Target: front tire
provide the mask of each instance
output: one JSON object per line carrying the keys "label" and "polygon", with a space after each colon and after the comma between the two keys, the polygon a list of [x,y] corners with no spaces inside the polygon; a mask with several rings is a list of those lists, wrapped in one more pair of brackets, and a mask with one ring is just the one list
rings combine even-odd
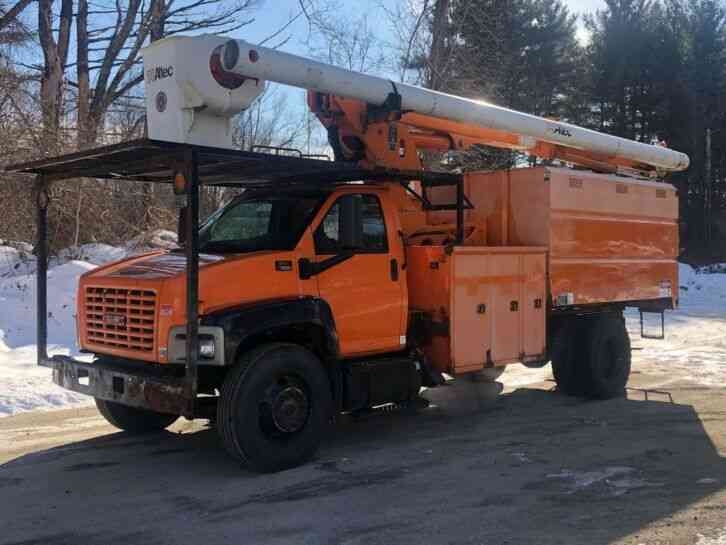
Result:
{"label": "front tire", "polygon": [[163,430],[172,424],[178,419],[178,415],[166,414],[128,406],[114,402],[95,398],[95,402],[98,409],[102,416],[113,426],[127,432],[137,434],[146,433]]}
{"label": "front tire", "polygon": [[224,446],[235,459],[257,471],[272,472],[294,467],[308,461],[316,451],[329,426],[333,406],[330,382],[320,360],[312,353],[299,345],[284,343],[273,343],[259,347],[244,355],[236,366],[229,371],[224,381],[217,409],[217,427]]}

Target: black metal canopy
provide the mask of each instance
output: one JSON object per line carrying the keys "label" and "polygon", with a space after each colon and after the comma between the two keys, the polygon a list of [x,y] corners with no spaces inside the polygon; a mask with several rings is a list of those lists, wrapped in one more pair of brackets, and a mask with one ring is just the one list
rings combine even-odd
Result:
{"label": "black metal canopy", "polygon": [[[463,214],[465,203],[463,176],[459,174],[424,172],[407,172],[388,169],[363,169],[355,164],[330,161],[319,158],[282,154],[283,150],[271,148],[272,153],[234,150],[142,139],[6,167],[6,171],[36,175],[35,199],[37,214],[37,341],[38,363],[55,368],[54,380],[66,375],[74,380],[84,372],[87,377],[93,370],[94,384],[104,382],[100,377],[104,370],[99,367],[90,367],[69,357],[47,356],[47,321],[48,209],[51,199],[48,189],[50,182],[78,178],[172,183],[177,173],[183,173],[185,181],[182,198],[177,204],[184,219],[186,268],[186,360],[184,377],[181,383],[182,392],[177,400],[184,415],[193,418],[197,411],[199,328],[199,185],[214,185],[243,187],[316,186],[357,181],[377,180],[401,183],[410,180],[421,181],[425,192],[417,197],[427,205],[425,187],[451,185],[457,186],[457,204],[447,207],[457,212],[457,240],[463,240]],[[138,377],[113,375],[114,379],[125,381],[133,379],[138,389]],[[149,382],[148,388],[157,387]]]}
{"label": "black metal canopy", "polygon": [[364,169],[353,163],[330,161],[315,157],[236,150],[144,139],[140,139],[119,144],[111,145],[6,167],[5,171],[41,175],[45,181],[84,178],[169,183],[173,181],[175,173],[182,169],[185,155],[191,151],[195,154],[200,185],[241,186],[253,187],[258,186],[298,184],[331,184],[362,180],[389,180],[393,181],[420,180],[432,185],[453,184],[462,178],[458,174],[395,170],[382,168]]}

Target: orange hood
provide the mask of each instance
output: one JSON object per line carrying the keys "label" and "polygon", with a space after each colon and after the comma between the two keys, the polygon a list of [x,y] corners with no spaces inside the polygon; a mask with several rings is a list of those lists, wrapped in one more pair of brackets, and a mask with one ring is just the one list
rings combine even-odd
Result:
{"label": "orange hood", "polygon": [[[81,278],[78,301],[78,313],[81,330],[81,343],[84,347],[96,352],[163,362],[165,358],[159,356],[158,347],[166,347],[169,328],[184,324],[186,320],[186,257],[181,253],[156,252],[110,264],[88,272]],[[298,254],[294,251],[261,251],[245,254],[221,255],[200,255],[199,292],[199,315],[246,303],[313,294],[316,290],[316,282],[301,280],[298,271]],[[154,299],[154,348],[142,357],[127,350],[97,345],[88,341],[86,323],[92,310],[86,308],[86,293],[97,293],[98,288],[104,291],[122,289],[144,290]]]}
{"label": "orange hood", "polygon": [[[145,254],[120,261],[89,271],[85,276],[104,277],[126,277],[145,280],[155,280],[169,278],[183,274],[186,269],[186,256],[182,253],[154,252],[156,253]],[[224,256],[204,254],[200,254],[199,263],[201,267],[224,260]]]}

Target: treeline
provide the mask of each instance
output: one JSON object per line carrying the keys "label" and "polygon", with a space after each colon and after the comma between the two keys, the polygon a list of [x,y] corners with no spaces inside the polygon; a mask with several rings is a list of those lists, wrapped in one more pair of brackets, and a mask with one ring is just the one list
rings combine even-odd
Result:
{"label": "treeline", "polygon": [[[0,166],[142,137],[145,130],[145,118],[141,48],[153,41],[178,34],[209,33],[229,34],[254,23],[254,15],[262,0],[127,0],[0,0]],[[156,185],[124,182],[104,183],[86,179],[54,184],[51,188],[53,204],[48,214],[54,250],[93,241],[121,243],[158,228],[174,228],[177,221],[170,189]],[[35,227],[31,182],[27,177],[0,174],[0,241],[33,241]],[[276,133],[284,144],[299,127],[285,121],[285,106],[271,93],[240,117],[236,137],[241,146],[270,143]],[[203,200],[204,210],[216,209],[222,196],[220,191],[204,191]]]}
{"label": "treeline", "polygon": [[[292,37],[295,19],[306,20],[309,55],[356,69],[393,72],[431,88],[482,99],[530,113],[574,122],[597,130],[646,142],[660,142],[689,154],[693,164],[688,171],[666,177],[679,188],[682,221],[681,244],[687,257],[700,261],[726,259],[726,0],[605,0],[605,7],[580,19],[560,0],[432,0],[387,2],[382,12],[393,32],[381,35],[382,23],[366,24],[365,18],[341,20],[336,0],[299,0],[300,10],[280,29],[269,29],[268,46],[281,46]],[[204,31],[223,33],[254,23],[255,10],[276,9],[270,0],[205,0],[201,9],[198,0],[131,0],[119,3],[112,0],[0,0],[0,164],[141,136],[144,124],[139,48],[150,41],[173,34]],[[107,186],[88,180],[75,184],[60,184],[54,189],[57,203],[52,220],[59,246],[91,241],[118,242],[154,227],[174,224],[169,195],[141,184]],[[286,96],[268,95],[240,118],[238,140],[242,147],[256,143],[310,146],[315,121],[294,109],[286,112]],[[27,181],[1,176],[0,181],[0,239],[32,240],[33,216]],[[511,154],[484,148],[463,156],[464,166],[507,167],[516,162]],[[223,196],[210,191],[205,207],[214,208]]]}
{"label": "treeline", "polygon": [[[696,260],[726,259],[726,3],[714,0],[605,0],[605,8],[585,17],[582,26],[561,0],[438,0],[429,6],[430,51],[412,60],[410,66],[423,72],[423,81],[433,88],[491,100],[496,103],[542,116],[566,120],[601,131],[645,142],[659,142],[689,154],[692,161],[690,170],[666,177],[679,188],[681,211],[681,244],[687,257]],[[484,152],[477,159],[501,165],[512,157]]]}

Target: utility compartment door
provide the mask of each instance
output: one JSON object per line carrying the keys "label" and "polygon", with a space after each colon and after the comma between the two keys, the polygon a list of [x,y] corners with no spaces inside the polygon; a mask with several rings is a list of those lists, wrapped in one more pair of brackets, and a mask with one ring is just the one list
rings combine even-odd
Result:
{"label": "utility compartment door", "polygon": [[545,328],[546,306],[545,296],[546,268],[546,249],[539,247],[457,247],[452,254],[450,332],[451,337],[452,371],[459,373],[477,371],[488,365],[502,365],[518,362],[540,360],[545,352]]}
{"label": "utility compartment door", "polygon": [[522,328],[523,334],[522,338],[524,361],[539,361],[543,359],[546,351],[546,262],[544,254],[527,254],[521,256],[524,280],[522,286]]}
{"label": "utility compartment door", "polygon": [[490,288],[492,299],[491,319],[492,327],[491,335],[492,339],[491,362],[500,363],[518,361],[521,351],[522,336],[521,309],[522,303],[521,299],[522,271],[521,256],[517,254],[490,254],[487,258]]}
{"label": "utility compartment door", "polygon": [[491,349],[491,327],[490,320],[491,292],[487,267],[488,263],[486,254],[481,251],[471,251],[473,248],[456,248],[452,256],[453,260],[451,276],[451,302],[450,325],[452,364],[455,372],[475,371],[482,368]]}

